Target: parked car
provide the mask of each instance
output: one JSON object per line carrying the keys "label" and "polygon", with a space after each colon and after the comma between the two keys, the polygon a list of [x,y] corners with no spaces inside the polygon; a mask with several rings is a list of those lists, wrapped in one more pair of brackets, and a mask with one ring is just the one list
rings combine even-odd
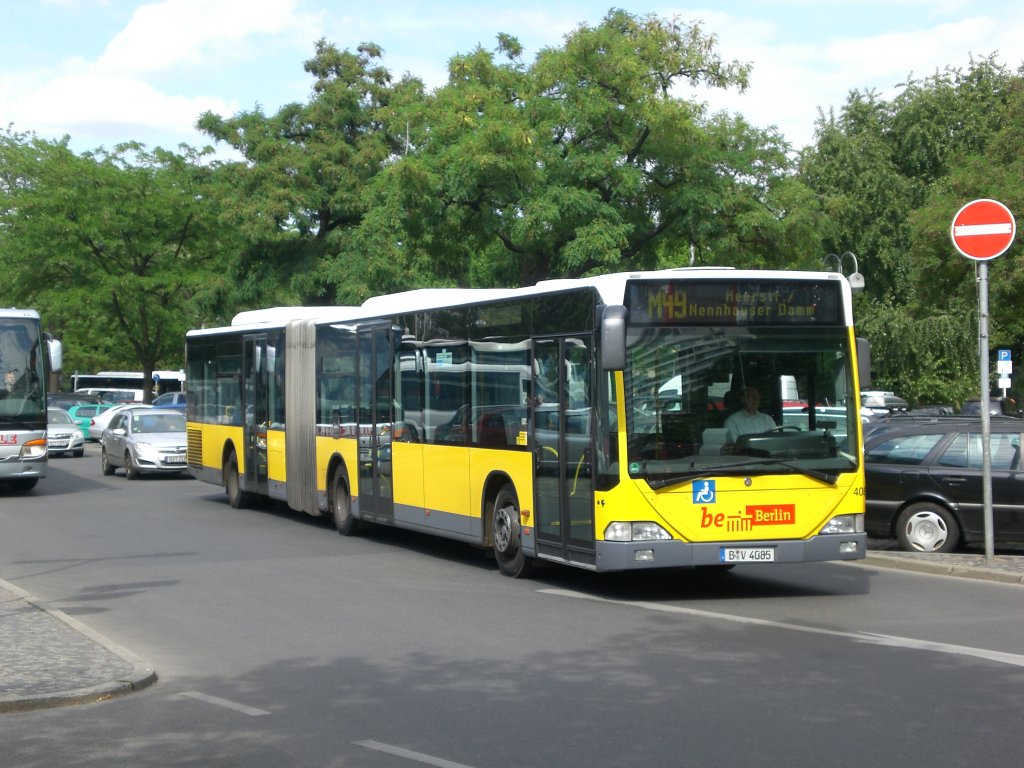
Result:
{"label": "parked car", "polygon": [[65,410],[55,407],[47,407],[47,451],[49,455],[55,455],[72,454],[80,458],[84,453],[84,439],[77,425]]}
{"label": "parked car", "polygon": [[156,397],[152,402],[153,407],[172,409],[184,411],[186,407],[186,392],[167,392]]}
{"label": "parked car", "polygon": [[[873,536],[896,537],[903,549],[921,552],[950,552],[963,543],[984,542],[983,465],[981,423],[979,418],[941,417],[926,419],[904,417],[890,419],[886,425],[868,434],[865,440],[866,496],[866,531]],[[1021,471],[1020,454],[1024,420],[996,416],[990,423],[990,441],[993,530],[995,541],[1024,541],[1024,475]]]}
{"label": "parked car", "polygon": [[[1016,401],[1011,398],[995,397],[991,397],[989,403],[989,412],[991,416],[1020,416],[1021,412],[1017,405]],[[968,400],[964,402],[959,415],[968,416],[980,416],[981,412],[981,399],[976,400]]]}
{"label": "parked car", "polygon": [[100,414],[114,406],[107,403],[88,403],[84,404],[72,405],[66,409],[68,414],[77,425],[82,433],[84,439],[89,440],[94,439],[89,437],[89,428],[95,418]]}
{"label": "parked car", "polygon": [[116,414],[128,409],[144,409],[151,408],[151,405],[131,403],[114,405],[93,418],[88,428],[88,438],[93,441],[99,441],[103,433],[110,421]]}
{"label": "parked car", "polygon": [[861,391],[861,416],[870,419],[879,416],[897,412],[903,412],[909,410],[908,402],[891,391]]}
{"label": "parked car", "polygon": [[186,469],[186,423],[184,415],[179,411],[151,408],[145,409],[129,408],[115,414],[101,438],[101,470],[104,475],[113,475],[117,468],[124,467],[127,479],[135,479],[145,473],[180,473]]}

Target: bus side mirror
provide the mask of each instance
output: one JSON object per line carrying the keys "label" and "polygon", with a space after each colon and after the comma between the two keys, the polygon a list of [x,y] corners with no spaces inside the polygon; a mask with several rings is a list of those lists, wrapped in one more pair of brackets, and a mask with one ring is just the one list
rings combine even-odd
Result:
{"label": "bus side mirror", "polygon": [[856,337],[856,346],[858,366],[858,374],[861,391],[869,388],[871,384],[871,354],[869,341],[866,338]]}
{"label": "bus side mirror", "polygon": [[624,370],[626,361],[626,328],[627,310],[625,306],[619,305],[608,305],[603,308],[601,319],[600,336],[601,360],[602,369],[606,371]]}
{"label": "bus side mirror", "polygon": [[62,342],[47,335],[46,341],[47,341],[48,352],[50,361],[50,370],[55,373],[60,371],[63,367],[62,348]]}

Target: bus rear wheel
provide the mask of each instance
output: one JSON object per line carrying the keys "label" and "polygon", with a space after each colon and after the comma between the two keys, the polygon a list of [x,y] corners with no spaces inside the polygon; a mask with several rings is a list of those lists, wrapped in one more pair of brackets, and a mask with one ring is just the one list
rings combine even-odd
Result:
{"label": "bus rear wheel", "polygon": [[524,553],[522,547],[522,532],[519,505],[514,488],[509,484],[504,484],[495,496],[492,518],[492,539],[494,555],[500,570],[503,574],[512,578],[519,578],[527,576],[531,569],[532,562]]}
{"label": "bus rear wheel", "polygon": [[344,474],[340,469],[332,473],[330,503],[335,525],[340,535],[350,536],[358,531],[358,521],[352,516],[351,501],[347,483],[344,478]]}

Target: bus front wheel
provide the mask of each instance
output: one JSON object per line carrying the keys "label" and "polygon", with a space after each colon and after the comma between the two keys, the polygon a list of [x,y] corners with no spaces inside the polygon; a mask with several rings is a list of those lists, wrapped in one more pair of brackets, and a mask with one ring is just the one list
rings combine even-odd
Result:
{"label": "bus front wheel", "polygon": [[522,533],[518,500],[514,488],[509,484],[505,484],[495,497],[492,518],[492,538],[494,554],[500,570],[504,575],[514,578],[520,578],[529,575],[531,561],[524,553],[522,547]]}
{"label": "bus front wheel", "polygon": [[251,502],[251,494],[241,490],[241,481],[239,475],[237,458],[234,452],[231,452],[224,466],[223,475],[224,485],[227,495],[229,505],[234,509],[238,509],[250,506]]}
{"label": "bus front wheel", "polygon": [[336,528],[341,535],[350,536],[357,532],[359,522],[352,516],[351,498],[341,470],[337,470],[332,474],[330,504]]}

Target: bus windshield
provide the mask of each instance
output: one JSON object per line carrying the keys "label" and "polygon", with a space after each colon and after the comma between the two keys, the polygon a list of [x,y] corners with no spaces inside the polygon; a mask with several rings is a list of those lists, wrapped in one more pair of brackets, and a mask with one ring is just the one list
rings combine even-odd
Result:
{"label": "bus windshield", "polygon": [[654,486],[709,474],[798,472],[833,481],[837,473],[857,469],[856,441],[857,413],[847,330],[842,327],[660,326],[633,329],[628,341],[628,363],[624,373],[627,408],[626,419],[629,475],[646,479]]}
{"label": "bus windshield", "polygon": [[24,320],[17,318],[1,318],[0,323],[0,425],[27,428],[45,424],[44,372],[37,320]]}

